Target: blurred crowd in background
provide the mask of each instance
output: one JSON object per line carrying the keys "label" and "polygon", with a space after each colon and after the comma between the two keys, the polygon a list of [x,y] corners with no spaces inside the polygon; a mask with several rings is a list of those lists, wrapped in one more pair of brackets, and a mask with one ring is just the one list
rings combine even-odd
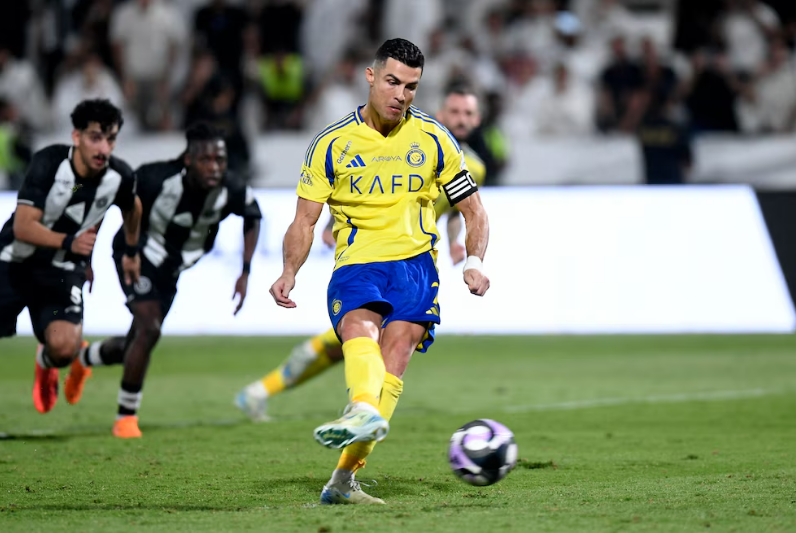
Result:
{"label": "blurred crowd in background", "polygon": [[492,184],[498,180],[510,143],[539,137],[632,134],[654,141],[664,126],[687,139],[707,131],[757,135],[796,130],[796,2],[743,0],[382,0],[29,0],[2,3],[0,22],[0,168],[12,173],[23,169],[29,157],[32,135],[71,131],[69,113],[84,98],[107,97],[125,110],[125,134],[179,130],[195,120],[208,120],[227,131],[233,168],[246,171],[251,136],[269,132],[319,130],[366,101],[367,89],[362,72],[383,39],[399,36],[415,42],[425,53],[426,66],[415,104],[433,115],[448,85],[466,81],[480,92],[484,121],[471,142],[484,157]]}

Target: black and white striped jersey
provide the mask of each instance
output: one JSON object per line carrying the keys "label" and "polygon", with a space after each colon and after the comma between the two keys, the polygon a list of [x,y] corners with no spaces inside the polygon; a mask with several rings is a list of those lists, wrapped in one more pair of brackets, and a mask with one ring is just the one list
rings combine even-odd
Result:
{"label": "black and white striped jersey", "polygon": [[[72,163],[73,147],[65,145],[52,145],[41,150],[34,155],[18,195],[17,205],[27,205],[41,209],[43,213],[41,223],[54,232],[78,235],[101,222],[110,206],[114,204],[126,211],[134,207],[136,182],[132,169],[122,160],[111,156],[107,169],[99,176],[84,178],[78,175]],[[52,266],[66,271],[84,267],[87,258],[64,250],[38,247],[15,239],[13,230],[14,218],[14,213],[0,231],[0,261],[31,264],[37,266]]]}
{"label": "black and white striped jersey", "polygon": [[[144,165],[136,170],[138,192],[143,208],[141,227],[140,247],[142,255],[156,267],[176,275],[192,266],[213,247],[220,223],[231,213],[249,219],[261,219],[261,212],[250,187],[237,184],[227,175],[218,187],[208,190],[193,186],[188,176],[183,160],[178,159]],[[124,235],[121,229],[115,237],[113,245],[115,253],[120,254],[124,247]]]}

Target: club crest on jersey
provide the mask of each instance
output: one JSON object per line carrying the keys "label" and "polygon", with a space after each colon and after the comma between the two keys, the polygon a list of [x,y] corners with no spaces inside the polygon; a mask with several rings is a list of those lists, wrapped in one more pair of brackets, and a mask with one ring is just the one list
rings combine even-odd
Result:
{"label": "club crest on jersey", "polygon": [[335,299],[332,304],[332,310],[334,315],[338,315],[342,308],[342,302],[339,300]]}
{"label": "club crest on jersey", "polygon": [[152,282],[148,277],[144,276],[140,276],[139,281],[134,284],[133,288],[136,293],[140,295],[144,295],[150,292],[152,288]]}
{"label": "club crest on jersey", "polygon": [[96,207],[100,209],[104,208],[108,203],[109,199],[107,197],[98,198],[95,202]]}
{"label": "club crest on jersey", "polygon": [[425,163],[426,159],[426,155],[420,148],[418,143],[410,143],[410,149],[406,155],[406,162],[411,166],[416,168],[421,166]]}

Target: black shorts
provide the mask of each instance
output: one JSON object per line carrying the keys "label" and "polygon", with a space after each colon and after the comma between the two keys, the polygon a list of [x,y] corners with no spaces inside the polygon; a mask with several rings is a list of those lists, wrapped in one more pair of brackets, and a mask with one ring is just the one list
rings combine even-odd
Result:
{"label": "black shorts", "polygon": [[127,298],[127,306],[132,311],[132,305],[138,302],[159,301],[163,320],[166,317],[172,305],[177,292],[177,284],[179,273],[157,269],[145,256],[141,255],[141,269],[139,281],[131,285],[125,285],[124,274],[122,267],[122,253],[113,253],[120,284]]}
{"label": "black shorts", "polygon": [[50,323],[61,320],[80,325],[83,319],[83,286],[85,282],[85,270],[66,271],[52,267],[37,267],[20,263],[11,263],[0,261],[0,337],[10,337],[16,334],[17,318],[24,308],[28,308],[34,332],[39,342],[45,343],[45,332]]}

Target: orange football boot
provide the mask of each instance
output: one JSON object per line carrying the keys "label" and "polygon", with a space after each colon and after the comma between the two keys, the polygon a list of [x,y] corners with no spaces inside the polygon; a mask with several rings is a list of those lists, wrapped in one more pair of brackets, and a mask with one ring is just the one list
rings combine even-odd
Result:
{"label": "orange football boot", "polygon": [[[64,391],[67,402],[73,405],[79,402],[82,395],[85,382],[92,374],[91,368],[82,365],[79,356],[72,362],[69,375],[65,378]],[[87,341],[82,341],[81,350],[87,348],[89,344]]]}
{"label": "orange football boot", "polygon": [[[55,405],[58,398],[59,376],[59,372],[57,368],[42,368],[36,361],[35,370],[35,377],[33,391],[32,395],[35,408],[42,414],[49,412]],[[45,347],[40,344],[37,349],[37,355]]]}
{"label": "orange football boot", "polygon": [[143,436],[138,426],[138,417],[134,415],[124,416],[116,420],[113,427],[113,435],[119,438],[139,438]]}

